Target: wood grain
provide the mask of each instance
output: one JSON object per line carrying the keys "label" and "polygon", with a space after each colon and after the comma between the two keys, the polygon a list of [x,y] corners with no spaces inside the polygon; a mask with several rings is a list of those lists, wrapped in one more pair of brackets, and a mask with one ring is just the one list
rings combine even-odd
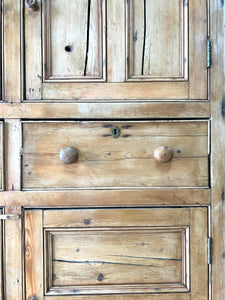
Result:
{"label": "wood grain", "polygon": [[[52,285],[57,286],[82,285],[87,286],[87,285],[126,284],[155,284],[182,282],[182,266],[183,262],[182,251],[182,247],[184,242],[182,236],[184,229],[171,229],[159,230],[152,228],[147,229],[143,228],[137,229],[105,230],[75,231],[65,232],[67,231],[50,232],[52,243],[51,247],[53,252],[49,259],[52,259],[52,271],[54,275]],[[168,238],[171,244],[168,247]]]}
{"label": "wood grain", "polygon": [[24,49],[25,59],[24,58],[25,66],[25,82],[26,86],[25,93],[25,98],[31,100],[38,100],[42,99],[42,81],[43,77],[42,70],[42,58],[41,43],[42,45],[41,36],[41,28],[42,24],[41,20],[42,0],[38,0],[39,9],[35,11],[31,11],[28,7],[25,7],[24,15],[25,21],[24,27],[25,33]]}
{"label": "wood grain", "polygon": [[[207,99],[207,69],[205,64],[207,32],[207,18],[206,3],[200,0],[196,1],[190,1],[189,16],[191,33],[188,40],[188,2],[177,1],[175,6],[172,1],[166,2],[162,0],[158,3],[148,0],[142,0],[141,4],[128,1],[125,8],[125,1],[108,1],[107,12],[105,16],[105,2],[100,0],[88,1],[82,1],[82,6],[78,0],[74,2],[67,2],[67,6],[63,7],[65,11],[66,21],[62,14],[56,14],[62,7],[60,0],[50,5],[48,1],[44,9],[42,33],[39,29],[41,20],[41,10],[33,12],[34,18],[30,20],[31,12],[25,11],[26,35],[25,50],[27,54],[26,63],[26,100],[69,100],[73,101],[82,100],[143,100],[202,99]],[[128,77],[139,76],[133,79],[139,82],[125,82],[126,62],[128,61]],[[45,61],[41,62],[40,56],[41,50],[41,33],[45,34],[43,54]],[[33,64],[32,59],[33,49],[38,46],[38,54]],[[40,87],[40,81],[43,77],[40,72],[43,63],[45,81]],[[78,16],[74,18],[69,18],[75,6]],[[135,64],[141,65],[141,70],[133,72],[132,69],[136,68]],[[129,38],[125,31],[125,26],[129,31],[134,24]],[[106,34],[104,22],[106,16],[108,30]],[[188,62],[190,66],[190,77],[188,81]],[[141,82],[145,77],[153,82]],[[85,83],[69,82],[72,81],[90,81]],[[107,39],[107,50],[105,46],[105,34]],[[190,60],[187,52],[190,47]],[[106,78],[108,83],[92,81],[105,81]],[[39,85],[37,89],[33,83]],[[74,27],[77,32],[74,36]],[[86,20],[79,22],[80,18]],[[62,29],[67,26],[67,31]],[[138,38],[135,32],[139,32]],[[104,60],[107,55],[108,61]]]}
{"label": "wood grain", "polygon": [[[177,300],[177,294],[160,294],[162,295],[156,294],[145,294],[137,295],[139,294],[134,295],[130,294],[131,295],[97,295],[99,296],[93,295],[92,294],[91,299],[96,300],[131,300],[129,299],[136,300]],[[81,296],[75,295],[77,296],[70,296],[70,300],[90,300],[90,296]],[[189,294],[179,294],[179,300],[187,300],[191,299]],[[65,296],[54,296],[54,300],[65,300]],[[45,300],[52,300],[52,296],[47,296],[46,295]]]}
{"label": "wood grain", "polygon": [[[47,228],[46,233],[46,261],[47,273],[46,278],[53,277],[49,290],[45,292],[52,295],[73,293],[74,288],[77,294],[107,293],[146,292],[153,292],[156,288],[159,293],[168,291],[173,292],[183,292],[188,290],[183,280],[188,275],[182,273],[187,271],[186,265],[190,263],[185,259],[188,257],[186,253],[189,248],[185,232],[188,228],[189,222],[189,209],[173,210],[157,209],[151,210],[143,209],[117,210],[113,209],[109,210],[76,210],[68,211],[58,210],[58,214],[62,213],[63,224],[56,215],[54,211],[44,211],[44,224]],[[68,227],[68,229],[55,229],[55,227]],[[54,228],[50,231],[51,223],[54,223]],[[82,223],[78,220],[86,216]],[[73,225],[70,221],[73,216]],[[179,218],[182,214],[183,219]]]}
{"label": "wood grain", "polygon": [[25,251],[26,278],[25,276],[26,282],[26,299],[29,299],[29,297],[34,296],[38,297],[39,300],[44,299],[43,294],[43,243],[42,220],[42,210],[32,210],[30,211],[25,211]]}
{"label": "wood grain", "polygon": [[126,12],[125,14],[126,7],[125,1],[117,0],[108,0],[107,3],[107,82],[125,82],[126,58],[125,31],[125,20]]}
{"label": "wood grain", "polygon": [[[3,62],[4,68],[3,77],[4,87],[3,100],[6,102],[20,102],[21,96],[21,72],[20,51],[21,47],[20,40],[20,33],[21,29],[20,18],[20,1],[10,0],[5,0],[3,6],[3,20],[4,24],[3,31],[3,47],[4,51]],[[3,0],[0,4],[2,5]]]}
{"label": "wood grain", "polygon": [[[105,41],[102,36],[106,35],[102,31],[104,25],[101,8],[100,0],[89,1],[91,0],[79,1],[68,1],[64,3],[61,1],[46,2],[44,8],[44,29],[45,40],[43,52],[45,55],[45,60],[44,64],[45,68],[45,74],[44,79],[55,80],[74,80],[101,79],[103,76],[102,72],[103,68],[103,41]],[[59,14],[60,10],[64,12],[63,14]]]}
{"label": "wood grain", "polygon": [[[99,122],[80,122],[58,123],[52,122],[38,123],[23,123],[23,189],[62,188],[120,187],[175,187],[179,186],[186,187],[208,187],[208,127],[207,122],[134,122],[120,122],[116,123],[110,122],[103,123]],[[64,165],[59,158],[59,152],[66,147],[72,147],[78,150],[78,160],[75,164]],[[167,163],[159,163],[154,160],[154,151],[160,146],[169,146],[173,151],[173,159]],[[111,136],[111,129],[117,125],[121,131],[120,137],[116,139]]]}
{"label": "wood grain", "polygon": [[188,20],[184,14],[184,10],[183,1],[167,1],[163,0],[159,1],[152,1],[148,0],[140,1],[134,0],[129,2],[129,24],[128,28],[130,28],[129,45],[130,49],[129,64],[130,71],[129,78],[145,80],[143,79],[150,79],[157,78],[161,80],[173,80],[174,77],[185,78],[184,73],[184,65],[186,69],[188,64],[184,64],[185,60],[185,54],[187,43],[186,39],[187,35],[186,33]]}
{"label": "wood grain", "polygon": [[[165,291],[172,293],[167,297],[178,296],[176,292],[180,291],[178,299],[185,299],[182,292],[187,292],[191,281],[191,292],[187,294],[191,299],[208,299],[207,292],[208,277],[207,272],[207,208],[173,208],[159,209],[121,209],[43,210],[43,226],[41,219],[41,211],[26,211],[26,241],[29,241],[29,253],[26,264],[28,268],[27,279],[33,288],[32,293],[36,293],[42,299],[40,292],[43,288],[36,280],[31,281],[35,274],[34,270],[38,270],[39,266],[43,268],[43,261],[40,256],[44,254],[40,250],[40,234],[45,227],[45,260],[46,280],[50,280],[50,285],[46,292],[46,298],[51,295],[55,299],[64,299],[59,296],[84,294],[100,294],[105,292],[114,293],[119,290],[123,292],[136,293],[142,289],[143,293],[150,292],[154,294],[154,285],[158,283],[157,291],[159,299],[164,299],[160,293]],[[135,277],[135,285],[132,278],[133,266],[131,273],[126,265],[126,276],[123,275],[121,264],[135,264],[139,262],[137,268],[146,268],[149,263],[153,266],[158,266],[155,270],[152,266],[145,274],[154,273],[154,283],[151,284],[151,274],[145,278],[147,285],[143,283],[143,279],[138,285],[136,281],[139,277]],[[171,282],[172,278],[167,276],[168,284],[159,280],[165,280],[164,276],[170,272],[171,265],[177,265],[178,274],[184,274],[179,279],[184,284]],[[86,266],[78,263],[74,269],[73,263],[80,260],[89,261]],[[110,278],[116,278],[116,285],[106,285]],[[112,260],[115,264],[111,265],[107,263],[101,264],[96,261],[104,259],[108,263]],[[166,271],[159,275],[161,267],[166,266]],[[198,282],[201,275],[201,287],[198,289]],[[191,272],[189,275],[189,258],[191,262]],[[82,284],[86,273],[90,275]],[[77,267],[82,269],[77,273]],[[49,276],[50,274],[52,279],[52,285]],[[182,262],[182,268],[178,265]],[[203,271],[206,276],[202,277]],[[204,245],[199,248],[199,244]],[[119,272],[114,272],[115,268]],[[38,281],[43,276],[39,276]]]}
{"label": "wood grain", "polygon": [[43,83],[42,87],[43,89],[43,99],[48,100],[57,100],[61,99],[74,100],[120,100],[161,100],[165,99],[172,100],[178,99],[181,100],[188,99],[189,86],[188,82],[181,82],[178,84],[175,82],[145,82],[135,83],[132,82],[128,83],[83,83],[81,86],[78,82],[71,85],[70,83]]}
{"label": "wood grain", "polygon": [[21,206],[9,206],[10,202],[4,209],[5,214],[19,214],[21,217],[17,220],[7,220],[4,225],[4,234],[5,238],[4,247],[4,286],[5,292],[4,299],[6,300],[19,299],[23,299],[23,250],[24,252],[23,245],[23,230],[22,226],[23,212]]}
{"label": "wood grain", "polygon": [[21,186],[21,157],[20,153],[21,145],[21,123],[19,119],[5,119],[4,129],[5,139],[5,169],[6,185],[5,183],[6,190],[20,190]]}
{"label": "wood grain", "polygon": [[8,191],[0,194],[0,205],[4,206],[9,203],[12,205],[18,205],[30,208],[33,207],[37,208],[50,207],[108,207],[135,207],[162,206],[175,206],[179,205],[186,206],[192,205],[193,206],[208,206],[211,202],[211,193],[210,189],[167,189],[140,189],[118,190],[79,190],[47,191],[28,191],[19,192],[13,191]]}
{"label": "wood grain", "polygon": [[189,48],[189,79],[190,83],[189,98],[192,99],[200,98],[201,99],[207,99],[208,94],[207,87],[207,76],[206,59],[207,55],[206,51],[207,37],[208,33],[207,31],[208,27],[207,14],[207,1],[197,0],[193,1],[189,1],[189,42],[193,46]]}
{"label": "wood grain", "polygon": [[[191,257],[191,289],[192,291],[191,295],[191,299],[195,300],[199,300],[208,299],[208,271],[207,254],[208,256],[207,248],[208,226],[208,213],[207,208],[197,208],[191,210],[190,215],[190,221],[191,225],[190,234],[192,240],[191,245],[190,253]],[[200,276],[196,274],[201,274]],[[195,255],[192,254],[195,253]],[[201,278],[201,280],[198,279]]]}
{"label": "wood grain", "polygon": [[64,210],[45,210],[43,215],[44,219],[43,223],[44,227],[64,227],[68,228],[73,227],[83,227],[87,228],[100,227],[122,227],[137,226],[141,227],[145,226],[149,226],[149,221],[151,226],[174,226],[176,222],[176,226],[185,226],[189,225],[189,209],[187,208],[175,209],[177,208],[165,209],[146,209],[104,209]]}
{"label": "wood grain", "polygon": [[69,119],[89,119],[93,118],[100,119],[123,119],[130,115],[133,119],[150,118],[156,119],[161,118],[170,118],[168,119],[176,118],[208,118],[210,115],[210,102],[199,101],[193,102],[179,102],[181,101],[173,102],[161,101],[149,102],[117,103],[113,102],[101,103],[97,102],[83,103],[62,103],[63,100],[58,103],[31,103],[27,102],[19,104],[8,104],[2,103],[0,109],[0,118],[16,118],[43,119],[41,118],[50,119],[64,119],[65,115]]}
{"label": "wood grain", "polygon": [[224,110],[225,104],[225,90],[224,86],[225,76],[224,65],[225,65],[224,42],[225,33],[224,32],[224,1],[210,1],[211,11],[211,37],[213,42],[212,47],[212,62],[211,76],[212,84],[211,82],[212,116],[212,159],[211,163],[212,189],[212,233],[213,241],[212,274],[212,299],[219,300],[223,299],[225,294],[225,200],[224,202],[225,188],[225,167],[224,163],[225,159],[225,118]]}

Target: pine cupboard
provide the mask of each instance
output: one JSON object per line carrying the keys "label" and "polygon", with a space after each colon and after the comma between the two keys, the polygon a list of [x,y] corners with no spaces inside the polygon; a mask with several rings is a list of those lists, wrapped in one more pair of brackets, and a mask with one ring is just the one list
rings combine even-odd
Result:
{"label": "pine cupboard", "polygon": [[2,28],[2,100],[0,104],[0,220],[0,298],[7,300],[102,300],[166,300],[223,300],[225,295],[224,158],[224,2],[217,0],[2,0],[1,24]]}

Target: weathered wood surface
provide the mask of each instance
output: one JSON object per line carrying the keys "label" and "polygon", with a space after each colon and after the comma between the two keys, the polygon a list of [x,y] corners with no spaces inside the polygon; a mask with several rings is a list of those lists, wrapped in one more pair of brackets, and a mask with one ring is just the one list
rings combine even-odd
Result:
{"label": "weathered wood surface", "polygon": [[188,63],[186,53],[187,55],[187,40],[188,16],[185,12],[187,8],[182,0],[173,1],[173,0],[168,1],[162,0],[158,1],[146,0],[142,1],[138,0],[131,0],[129,3],[128,11],[129,17],[129,26],[130,30],[129,35],[129,46],[130,50],[129,61],[129,65],[130,73],[128,78],[149,79],[157,78],[163,80],[173,80],[174,77],[179,78],[185,78],[184,74],[188,72],[183,69],[187,69]]}
{"label": "weathered wood surface", "polygon": [[[92,295],[91,298],[93,300],[130,300],[130,299],[135,300],[177,300],[177,294],[149,294],[136,294],[134,295],[130,294],[128,295],[101,295],[95,296],[97,295]],[[90,300],[90,296],[81,296],[78,295],[74,296],[70,296],[70,300]],[[191,297],[189,293],[185,294],[179,294],[179,300],[187,300],[191,299]],[[65,300],[65,296],[54,296],[54,300]],[[46,295],[45,300],[52,300],[52,296],[47,296]]]}
{"label": "weathered wood surface", "polygon": [[[4,264],[3,255],[4,251],[3,244],[3,224],[1,220],[0,225],[0,255],[1,259],[0,264],[0,299],[3,300],[4,300]],[[3,209],[0,209],[0,213],[2,214],[3,213]]]}
{"label": "weathered wood surface", "polygon": [[66,230],[46,232],[51,240],[51,245],[46,245],[46,247],[53,250],[48,257],[52,262],[52,286],[83,286],[96,285],[103,286],[107,284],[119,285],[122,284],[152,284],[152,289],[155,285],[167,284],[168,287],[176,282],[179,287],[183,289],[183,278],[187,274],[182,274],[185,270],[182,266],[186,263],[183,255],[185,242],[183,233],[185,228],[163,229],[149,227],[147,228],[124,229],[94,230],[80,230],[67,232]]}
{"label": "weathered wood surface", "polygon": [[17,190],[17,191],[21,189],[21,157],[20,153],[21,143],[21,123],[19,119],[5,119],[4,126],[4,139],[5,149],[4,147],[5,153],[4,152],[5,158],[5,177],[6,181],[5,186],[6,190],[12,191]]}
{"label": "weathered wood surface", "polygon": [[[208,122],[192,122],[85,122],[33,122],[23,123],[23,189],[62,188],[120,187],[185,187],[208,187]],[[166,163],[158,163],[154,158],[154,151],[160,146],[169,146],[173,151],[173,159]],[[78,161],[73,164],[64,164],[59,158],[59,152],[66,147],[72,147],[78,150]],[[112,138],[111,131],[114,126],[120,128],[120,137]]]}
{"label": "weathered wood surface", "polygon": [[[207,25],[207,18],[206,3],[200,0],[190,1],[189,14],[190,27],[192,31],[188,42],[187,10],[188,2],[177,1],[175,5],[172,1],[131,1],[126,4],[120,0],[109,1],[106,12],[105,1],[96,0],[92,1],[67,1],[66,7],[59,1],[46,1],[43,17],[40,9],[34,12],[25,10],[26,89],[26,100],[69,100],[76,101],[80,99],[85,100],[138,100],[207,99],[207,68],[204,62],[206,55]],[[141,64],[141,72],[128,70],[128,77],[137,76],[138,83],[126,82],[126,69],[140,69]],[[33,61],[33,48],[38,48],[38,54]],[[43,32],[40,31],[41,17],[44,21]],[[134,26],[136,28],[129,38],[130,28]],[[137,40],[133,48],[135,34],[139,30]],[[149,75],[152,82],[140,82],[146,77],[149,81]],[[188,81],[188,61],[190,65],[190,78]],[[107,32],[105,35],[105,16],[107,20]],[[85,83],[71,82],[69,81],[90,81]],[[46,35],[42,44],[41,34]],[[40,58],[43,51],[44,63]],[[190,51],[190,60],[188,56],[188,47]],[[43,66],[44,73],[40,74]],[[57,14],[61,10],[64,14]],[[101,82],[101,78],[108,83]],[[76,8],[74,17],[73,8]],[[140,40],[141,46],[137,46]],[[107,55],[108,61],[104,60]],[[128,32],[124,29],[128,27]],[[43,44],[45,49],[41,49]],[[167,17],[163,18],[166,13]]]}
{"label": "weathered wood surface", "polygon": [[44,284],[43,279],[43,242],[42,219],[42,210],[34,210],[32,211],[25,211],[25,264],[26,268],[25,272],[26,276],[25,275],[26,290],[25,295],[26,293],[26,299],[30,299],[31,296],[36,296],[40,300],[44,299],[43,294],[43,288]]}
{"label": "weathered wood surface", "polygon": [[170,209],[103,209],[63,210],[45,210],[43,214],[44,221],[43,222],[43,226],[48,228],[55,227],[63,227],[67,228],[76,227],[86,228],[101,227],[123,227],[136,226],[140,227],[149,226],[179,226],[189,226],[189,214],[190,208],[179,208],[181,209],[172,208]]}
{"label": "weathered wood surface", "polygon": [[[41,210],[26,212],[26,244],[28,248],[26,263],[28,270],[27,276],[29,291],[29,295],[33,294],[39,295],[40,299],[47,299],[50,295],[55,299],[62,299],[60,295],[73,295],[76,289],[76,295],[83,294],[100,294],[106,292],[115,293],[119,291],[124,292],[136,293],[142,289],[143,293],[154,292],[157,284],[158,299],[165,299],[159,294],[166,291],[172,293],[167,297],[178,296],[175,292],[179,292],[179,299],[185,299],[186,295],[192,299],[207,299],[207,286],[208,282],[207,267],[207,208],[167,209],[127,209],[47,210],[43,211],[43,222]],[[43,262],[43,254],[40,250],[39,238],[45,227],[45,258]],[[37,271],[40,267],[47,272],[45,278],[47,284],[46,297],[42,298],[43,293],[42,273]],[[189,294],[181,294],[188,291],[190,281],[192,288]],[[150,263],[151,268],[142,272],[138,269],[146,269]],[[201,288],[196,286],[201,276]],[[177,283],[173,282],[176,276],[180,277]],[[36,273],[42,275],[33,280]],[[134,268],[138,268],[134,279]],[[189,259],[192,263],[189,271]],[[132,263],[132,270],[128,269]],[[114,285],[107,285],[112,281]],[[83,264],[79,261],[88,262]],[[127,298],[121,295],[122,299]],[[104,260],[104,264],[99,262]],[[76,264],[76,268],[72,265]]]}
{"label": "weathered wood surface", "polygon": [[212,156],[211,165],[212,187],[212,228],[213,246],[212,269],[212,300],[219,300],[224,299],[225,295],[225,195],[225,136],[225,73],[224,68],[225,64],[224,43],[224,39],[225,35],[224,30],[225,19],[224,6],[224,1],[214,1],[210,1],[211,15],[210,19],[211,23],[212,54],[211,85],[212,113]]}
{"label": "weathered wood surface", "polygon": [[92,102],[88,103],[66,103],[66,105],[63,103],[33,103],[27,102],[19,104],[15,103],[9,104],[2,103],[0,107],[0,118],[21,118],[40,119],[44,118],[46,119],[65,118],[65,116],[69,119],[77,118],[80,119],[90,119],[94,118],[99,119],[121,119],[126,118],[130,115],[133,119],[150,118],[156,119],[161,118],[208,118],[210,115],[210,102],[204,101],[178,102],[166,102],[168,101],[147,102],[117,103],[109,102],[107,103]]}
{"label": "weathered wood surface", "polygon": [[3,190],[4,188],[5,183],[4,180],[4,171],[5,173],[4,166],[4,127],[3,122],[0,122],[0,190]]}
{"label": "weathered wood surface", "polygon": [[108,0],[107,3],[107,82],[124,82],[126,77],[126,63],[125,65],[126,57],[125,29],[126,1],[114,0]]}
{"label": "weathered wood surface", "polygon": [[35,99],[39,100],[42,99],[42,80],[43,76],[42,67],[42,51],[41,47],[42,43],[41,36],[41,20],[42,0],[38,0],[38,5],[39,9],[35,11],[31,11],[28,7],[25,7],[24,15],[25,21],[24,27],[25,33],[24,47],[24,51],[25,57],[24,56],[25,70],[25,78],[26,86],[25,93],[24,97],[30,100]]}
{"label": "weathered wood surface", "polygon": [[6,102],[20,102],[21,96],[21,64],[20,55],[21,45],[20,34],[21,30],[20,17],[20,1],[10,0],[1,1],[1,6],[3,2],[3,20],[4,24],[3,31],[3,49],[4,53],[3,60],[3,81],[4,85],[3,94],[3,100]]}
{"label": "weathered wood surface", "polygon": [[79,190],[47,191],[25,191],[21,192],[11,191],[0,193],[0,205],[4,206],[9,203],[12,205],[21,205],[28,208],[36,207],[62,207],[62,205],[66,207],[112,207],[131,207],[164,206],[176,206],[178,205],[187,206],[191,205],[196,206],[208,206],[211,202],[211,194],[210,189],[190,189],[185,188],[181,189],[141,189],[119,190]]}
{"label": "weathered wood surface", "polygon": [[16,300],[23,299],[23,262],[24,264],[23,258],[24,254],[23,241],[23,229],[22,225],[23,219],[23,211],[21,206],[9,206],[10,202],[4,209],[5,214],[19,214],[21,217],[17,220],[9,220],[5,221],[4,228],[4,263],[4,289],[5,291],[4,300],[10,300],[14,299]]}
{"label": "weathered wood surface", "polygon": [[208,231],[208,212],[207,208],[195,208],[190,210],[190,224],[195,224],[190,229],[191,245],[189,254],[191,263],[190,266],[191,272],[190,277],[191,275],[191,300],[205,300],[209,299],[208,297],[209,293],[208,282],[209,282],[208,277],[208,251],[207,247]]}
{"label": "weathered wood surface", "polygon": [[104,16],[101,9],[102,1],[98,0],[93,0],[77,1],[72,0],[64,2],[59,0],[55,1],[46,1],[44,7],[44,30],[45,40],[43,52],[45,55],[45,59],[44,66],[46,66],[44,79],[55,79],[74,80],[78,79],[82,80],[89,79],[101,79],[103,75],[102,73],[103,67],[103,53],[102,53],[105,42],[105,32],[101,30],[104,28]]}
{"label": "weathered wood surface", "polygon": [[43,91],[43,99],[48,100],[56,100],[60,99],[75,100],[121,100],[161,100],[166,99],[171,100],[175,99],[180,100],[189,99],[188,95],[189,89],[189,82],[179,82],[179,85],[175,82],[142,82],[138,83],[130,82],[128,83],[82,83],[82,85],[79,83],[70,84],[72,83],[43,83],[42,87]]}

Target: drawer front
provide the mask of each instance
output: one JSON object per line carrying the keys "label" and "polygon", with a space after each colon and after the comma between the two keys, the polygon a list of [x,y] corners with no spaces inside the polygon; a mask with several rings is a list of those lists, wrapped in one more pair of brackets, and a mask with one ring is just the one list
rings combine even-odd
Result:
{"label": "drawer front", "polygon": [[207,287],[208,283],[207,268],[207,208],[183,208],[149,209],[64,209],[26,211],[25,215],[26,239],[26,275],[27,299],[33,295],[43,294],[43,288],[47,300],[49,295],[55,300],[59,296],[117,294],[137,294],[141,293],[158,294],[158,299],[164,299],[164,293],[171,293],[172,299],[178,299],[178,292],[182,299],[191,299],[197,292],[203,299],[207,299]]}
{"label": "drawer front", "polygon": [[[65,122],[23,122],[23,155],[22,159],[23,189],[80,188],[125,188],[136,187],[140,188],[157,187],[208,187],[208,121],[203,121],[183,122]],[[73,162],[68,164],[68,155]],[[163,146],[168,147],[165,151],[161,151]],[[164,154],[166,159],[170,161],[164,162]]]}

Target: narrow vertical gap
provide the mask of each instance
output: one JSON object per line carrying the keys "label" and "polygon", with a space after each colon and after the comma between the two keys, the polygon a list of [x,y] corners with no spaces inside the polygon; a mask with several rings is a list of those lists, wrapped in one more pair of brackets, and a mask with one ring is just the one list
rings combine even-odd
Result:
{"label": "narrow vertical gap", "polygon": [[86,76],[87,70],[88,57],[89,47],[89,35],[90,19],[90,14],[91,4],[91,0],[88,0],[88,5],[87,20],[87,33],[86,54],[85,63],[84,72],[84,76]]}
{"label": "narrow vertical gap", "polygon": [[144,0],[144,33],[143,44],[143,48],[142,63],[142,75],[144,75],[144,65],[145,51],[146,35],[146,0]]}

